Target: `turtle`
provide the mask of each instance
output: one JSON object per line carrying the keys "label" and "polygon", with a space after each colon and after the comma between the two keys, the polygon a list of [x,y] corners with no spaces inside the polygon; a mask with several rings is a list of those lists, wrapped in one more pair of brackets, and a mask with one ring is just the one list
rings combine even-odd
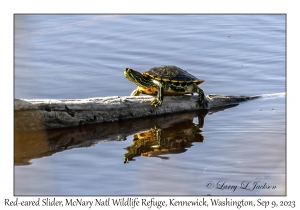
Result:
{"label": "turtle", "polygon": [[165,66],[154,67],[142,73],[141,73],[130,68],[125,68],[124,73],[125,77],[130,81],[134,83],[138,86],[131,94],[131,96],[137,96],[141,94],[141,93],[151,95],[158,95],[155,99],[151,101],[151,105],[152,105],[156,108],[162,105],[163,101],[164,95],[178,95],[198,93],[198,99],[200,107],[204,109],[209,109],[209,103],[204,94],[203,90],[197,86],[205,80],[199,79],[186,71],[176,66],[172,65],[163,65]]}

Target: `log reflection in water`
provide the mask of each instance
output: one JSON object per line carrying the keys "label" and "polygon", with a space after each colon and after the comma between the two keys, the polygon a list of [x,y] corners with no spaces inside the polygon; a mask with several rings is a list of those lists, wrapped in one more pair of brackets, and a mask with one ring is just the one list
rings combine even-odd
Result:
{"label": "log reflection in water", "polygon": [[[127,136],[132,135],[136,137],[132,146],[125,148],[129,151],[125,155],[126,162],[134,157],[141,155],[154,156],[159,154],[154,152],[175,153],[183,152],[192,145],[191,142],[201,142],[204,138],[201,133],[200,129],[203,125],[205,116],[208,111],[204,111],[192,112],[154,117],[145,118],[107,123],[96,124],[73,128],[65,128],[49,130],[26,132],[14,132],[14,165],[25,165],[30,164],[30,160],[47,156],[66,150],[83,147],[89,147],[96,144],[100,141],[125,141]],[[142,140],[141,135],[152,135],[149,140]],[[198,116],[199,125],[193,124],[193,118]],[[138,150],[143,144],[145,149],[149,144],[151,149]],[[221,109],[209,111],[210,114],[230,107],[226,107]],[[160,143],[158,145],[158,139]]]}

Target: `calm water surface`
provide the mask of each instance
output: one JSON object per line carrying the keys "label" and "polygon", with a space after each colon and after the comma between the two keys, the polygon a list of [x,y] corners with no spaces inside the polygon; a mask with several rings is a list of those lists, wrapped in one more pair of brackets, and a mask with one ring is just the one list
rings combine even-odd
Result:
{"label": "calm water surface", "polygon": [[[109,96],[127,96],[136,87],[123,76],[124,67],[129,67],[142,72],[154,66],[174,64],[205,80],[201,86],[206,94],[243,95],[274,94],[274,95],[243,103],[236,107],[213,113],[206,113],[199,118],[195,115],[176,115],[170,118],[135,120],[128,122],[89,126],[82,128],[15,134],[15,195],[208,195],[285,195],[286,158],[285,95],[273,93],[285,93],[285,15],[15,15],[15,98],[36,99],[68,99]],[[135,150],[135,144],[132,140],[142,136],[153,135],[152,129],[155,125],[163,130],[163,136],[174,149],[161,154],[153,149],[146,154]],[[123,156],[129,152],[135,161],[124,164]],[[257,189],[263,185],[272,187],[269,189]],[[176,145],[184,140],[185,148]],[[227,189],[231,186],[238,186],[237,190]],[[256,181],[258,188],[252,189]],[[248,184],[247,189],[240,189]]]}

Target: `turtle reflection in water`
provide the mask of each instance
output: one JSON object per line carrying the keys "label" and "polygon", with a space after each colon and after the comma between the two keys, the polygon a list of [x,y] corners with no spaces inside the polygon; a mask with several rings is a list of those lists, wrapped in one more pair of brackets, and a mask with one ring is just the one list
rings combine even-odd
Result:
{"label": "turtle reflection in water", "polygon": [[160,128],[155,126],[149,130],[145,132],[139,133],[134,135],[134,138],[131,146],[125,148],[128,152],[124,156],[124,163],[128,163],[130,161],[135,157],[140,156],[154,157],[158,157],[162,159],[170,159],[167,157],[162,155],[178,153],[182,153],[192,146],[193,146],[192,142],[203,142],[204,138],[202,134],[200,129],[203,125],[204,119],[199,117],[199,124],[197,125],[194,124],[192,119],[175,124],[170,127],[166,128]]}

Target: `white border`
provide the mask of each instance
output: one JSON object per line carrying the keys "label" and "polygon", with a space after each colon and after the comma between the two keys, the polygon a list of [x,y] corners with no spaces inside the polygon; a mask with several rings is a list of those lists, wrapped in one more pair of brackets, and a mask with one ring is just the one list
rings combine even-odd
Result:
{"label": "white border", "polygon": [[[253,0],[249,1],[231,0],[221,1],[198,1],[194,0],[176,1],[160,1],[156,0],[148,1],[129,0],[125,1],[117,0],[111,0],[104,3],[95,0],[91,1],[70,1],[54,0],[50,1],[30,0],[24,1],[6,0],[2,0],[0,4],[1,16],[0,20],[1,24],[1,34],[0,39],[1,45],[1,60],[0,83],[1,97],[2,101],[1,106],[1,116],[4,116],[1,121],[1,171],[0,185],[1,187],[1,195],[0,204],[4,207],[4,198],[14,199],[13,194],[13,107],[13,14],[18,13],[198,13],[276,13],[287,14],[287,83],[287,126],[287,196],[271,197],[261,197],[265,200],[274,200],[278,202],[281,200],[296,200],[297,189],[299,183],[297,178],[299,174],[297,153],[299,153],[298,140],[296,136],[297,118],[297,104],[298,88],[296,84],[298,83],[296,71],[299,71],[298,67],[299,55],[295,53],[300,50],[299,41],[299,10],[296,1]],[[247,197],[244,199],[256,201],[259,197]],[[243,197],[235,197],[239,200]]]}

